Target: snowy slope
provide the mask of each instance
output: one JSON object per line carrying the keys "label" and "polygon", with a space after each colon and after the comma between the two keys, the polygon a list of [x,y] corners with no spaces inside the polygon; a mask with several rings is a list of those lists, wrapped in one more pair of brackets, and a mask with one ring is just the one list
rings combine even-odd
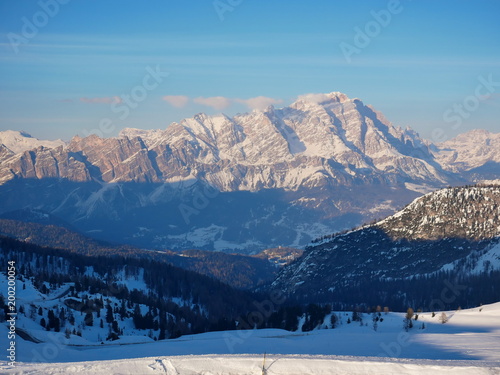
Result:
{"label": "snowy slope", "polygon": [[104,362],[83,362],[66,365],[57,364],[24,366],[16,371],[8,371],[4,374],[87,374],[91,375],[98,374],[208,374],[212,375],[223,374],[273,374],[296,375],[321,374],[348,374],[352,375],[379,374],[421,375],[422,373],[431,374],[443,374],[464,375],[497,374],[500,368],[494,364],[474,364],[467,361],[455,363],[451,363],[447,361],[405,360],[394,360],[386,361],[373,358],[360,359],[355,357],[317,356],[269,355],[264,363],[262,355],[228,356],[210,356],[153,357],[134,360],[112,360]]}
{"label": "snowy slope", "polygon": [[[157,373],[188,374],[262,374],[263,352],[268,353],[264,366],[267,374],[414,374],[425,372],[431,374],[500,374],[500,302],[472,309],[445,312],[449,321],[443,325],[440,321],[440,313],[433,317],[430,313],[420,314],[412,329],[407,333],[402,329],[404,314],[398,313],[382,314],[383,320],[374,331],[370,314],[364,314],[362,326],[358,322],[347,324],[347,313],[336,313],[342,321],[338,328],[317,330],[308,333],[277,330],[215,332],[150,343],[94,347],[84,346],[71,346],[75,343],[53,339],[46,343],[37,344],[17,339],[18,363],[14,369],[1,362],[0,367],[1,374],[153,374]],[[2,348],[6,345],[6,328],[2,325],[0,335]],[[35,361],[43,363],[29,363]]]}
{"label": "snowy slope", "polygon": [[[396,298],[394,290],[401,290],[394,280],[403,280],[417,276],[412,284],[407,286],[401,295],[416,295],[423,285],[424,275],[438,277],[437,272],[446,270],[447,276],[438,283],[458,277],[474,278],[479,277],[485,284],[493,279],[492,271],[499,275],[500,266],[498,244],[500,233],[500,187],[496,186],[473,186],[443,189],[418,198],[399,212],[381,221],[344,233],[326,236],[314,241],[297,261],[283,268],[273,283],[272,287],[298,297],[307,299],[315,296],[325,302],[340,298],[339,293],[346,293],[341,297],[353,303],[364,303],[376,293],[380,293],[371,303],[393,303]],[[458,303],[464,304],[477,297],[482,290],[482,284],[469,285],[470,294]],[[357,283],[373,287],[359,289],[371,293],[353,300],[348,299],[356,293]],[[395,283],[390,292],[387,285],[372,286],[381,280]],[[488,301],[477,300],[471,304],[496,301],[498,294],[494,294]],[[427,304],[434,298],[429,296],[430,290],[428,294],[419,298],[428,299]],[[391,302],[385,302],[384,292],[389,294]],[[409,302],[404,300],[400,306],[407,306]],[[346,289],[351,287],[353,293],[347,293]]]}
{"label": "snowy slope", "polygon": [[27,150],[31,150],[41,146],[48,148],[55,148],[59,146],[64,146],[65,142],[59,139],[60,140],[49,141],[51,140],[40,140],[31,136],[30,134],[23,132],[11,130],[0,131],[0,144],[4,144],[8,149],[17,154],[23,152]]}
{"label": "snowy slope", "polygon": [[495,134],[484,130],[477,129],[457,136],[457,137],[437,145],[437,151],[435,151],[436,160],[446,169],[454,171],[466,171],[483,166],[488,163],[500,163],[500,133]]}
{"label": "snowy slope", "polygon": [[[47,320],[46,314],[47,310],[52,309],[57,312],[62,308],[66,308],[66,316],[72,315],[74,319],[73,327],[80,331],[80,336],[71,333],[69,341],[76,345],[98,345],[101,341],[105,341],[110,329],[106,323],[103,327],[99,327],[99,316],[94,315],[95,324],[90,328],[84,322],[85,316],[79,311],[71,311],[64,302],[62,297],[67,297],[74,283],[65,283],[60,288],[51,290],[47,296],[39,292],[34,286],[30,279],[23,279],[23,288],[17,287],[16,292],[16,305],[18,309],[22,306],[25,312],[18,315],[16,327],[29,333],[36,341],[49,342],[52,336],[62,340],[65,336],[64,329],[59,332],[47,331],[39,325],[42,318]],[[127,331],[127,336],[118,339],[113,343],[134,342],[149,342],[154,340],[148,336],[147,330],[136,330],[131,317],[119,320],[119,327]],[[127,277],[122,273],[118,284],[126,284],[129,289],[148,290],[140,275],[139,280],[133,277]],[[0,272],[0,290],[7,291],[7,280],[4,274]],[[105,297],[114,306],[119,306],[121,301],[114,297]],[[144,315],[148,310],[148,306],[140,305]],[[44,315],[37,314],[40,307]],[[79,301],[75,298],[70,298],[66,300]],[[89,270],[88,275],[90,276],[94,273]],[[181,303],[186,302],[179,299],[177,302]],[[101,293],[96,295],[98,297],[102,297]],[[51,284],[45,283],[48,288]],[[103,312],[102,318],[106,317]]]}
{"label": "snowy slope", "polygon": [[[493,270],[500,270],[500,244],[497,243],[485,248],[482,252],[476,253],[471,254],[465,258],[465,262],[464,260],[456,261],[445,265],[440,269],[445,271],[449,270],[458,269],[464,269],[464,273],[466,272],[476,275],[486,271],[487,272]],[[469,270],[465,271],[464,264],[470,265]]]}

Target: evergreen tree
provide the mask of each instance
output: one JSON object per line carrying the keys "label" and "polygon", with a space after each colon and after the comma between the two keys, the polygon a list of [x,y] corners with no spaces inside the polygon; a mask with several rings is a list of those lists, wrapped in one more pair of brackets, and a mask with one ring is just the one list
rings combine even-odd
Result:
{"label": "evergreen tree", "polygon": [[107,308],[106,318],[106,322],[108,323],[112,323],[114,320],[113,310],[111,305],[108,303],[106,308]]}
{"label": "evergreen tree", "polygon": [[119,334],[120,332],[119,325],[118,327],[118,323],[115,319],[112,324],[112,328],[115,333]]}
{"label": "evergreen tree", "polygon": [[54,317],[54,330],[55,332],[59,332],[60,330],[60,319],[56,317],[55,319]]}
{"label": "evergreen tree", "polygon": [[49,309],[48,314],[48,324],[47,326],[48,330],[55,328],[56,323],[55,320],[55,315],[52,309]]}
{"label": "evergreen tree", "polygon": [[337,327],[338,322],[338,318],[336,314],[334,312],[331,316],[330,320],[331,324],[331,327],[332,329]]}
{"label": "evergreen tree", "polygon": [[84,321],[85,325],[89,326],[93,326],[94,322],[93,320],[93,316],[92,312],[87,312],[84,318]]}

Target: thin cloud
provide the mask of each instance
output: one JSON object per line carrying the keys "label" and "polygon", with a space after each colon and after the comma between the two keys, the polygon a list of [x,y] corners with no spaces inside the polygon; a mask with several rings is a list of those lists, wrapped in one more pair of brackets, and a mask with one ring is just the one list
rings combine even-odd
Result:
{"label": "thin cloud", "polygon": [[98,97],[90,98],[84,97],[80,98],[80,101],[85,103],[92,104],[106,104],[121,103],[122,99],[118,96],[115,96],[111,97]]}
{"label": "thin cloud", "polygon": [[187,96],[179,95],[171,95],[162,97],[162,99],[174,107],[181,108],[185,107],[191,100],[195,103],[210,107],[216,110],[222,110],[236,103],[242,104],[246,106],[250,109],[265,110],[268,106],[282,103],[284,100],[264,96],[260,96],[247,99],[231,98],[221,96],[209,97],[197,97],[192,99]]}
{"label": "thin cloud", "polygon": [[231,104],[231,99],[225,97],[219,96],[215,97],[208,97],[206,98],[202,97],[194,98],[193,100],[195,103],[204,105],[213,108],[217,110],[221,110],[230,106]]}
{"label": "thin cloud", "polygon": [[171,105],[177,108],[181,108],[185,107],[188,103],[190,99],[186,96],[178,95],[177,96],[173,95],[169,95],[167,96],[162,97],[162,101],[163,100],[167,102]]}
{"label": "thin cloud", "polygon": [[492,93],[485,95],[481,95],[479,98],[480,100],[485,101],[495,101],[500,99],[500,93]]}
{"label": "thin cloud", "polygon": [[303,95],[298,95],[297,100],[304,100],[309,102],[318,103],[318,104],[326,101],[330,99],[327,94],[321,93],[311,93]]}
{"label": "thin cloud", "polygon": [[279,104],[283,102],[283,100],[279,99],[271,98],[269,97],[260,96],[256,97],[247,99],[234,99],[235,102],[245,104],[248,108],[252,109],[263,110],[269,106],[272,105]]}
{"label": "thin cloud", "polygon": [[489,106],[498,107],[500,106],[500,93],[489,93],[491,94],[483,95],[479,96],[479,100],[480,100],[484,103]]}

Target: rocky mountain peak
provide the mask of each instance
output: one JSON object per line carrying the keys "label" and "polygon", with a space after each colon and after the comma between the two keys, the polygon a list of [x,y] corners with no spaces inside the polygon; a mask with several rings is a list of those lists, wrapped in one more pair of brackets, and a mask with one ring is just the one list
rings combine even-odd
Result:
{"label": "rocky mountain peak", "polygon": [[[225,115],[212,116],[202,113],[172,124],[164,130],[123,129],[118,138],[100,138],[94,135],[73,138],[65,151],[77,155],[88,170],[86,174],[103,181],[166,181],[200,178],[222,190],[258,190],[262,188],[281,188],[293,190],[323,182],[324,178],[345,184],[360,180],[371,183],[390,180],[431,181],[442,183],[447,180],[446,175],[425,151],[427,147],[415,132],[394,127],[383,116],[357,99],[351,99],[340,91],[324,94],[310,94],[299,97],[297,101],[288,107],[277,109],[269,106],[266,110],[237,115],[231,118]],[[22,160],[14,159],[8,162],[8,169],[0,168],[0,178],[6,179],[23,175]],[[56,162],[50,176],[59,175]]]}
{"label": "rocky mountain peak", "polygon": [[[11,210],[30,206],[29,197],[42,193],[54,178],[65,187],[50,200],[45,198],[43,210],[65,212],[64,219],[71,223],[80,222],[93,227],[97,217],[112,218],[114,226],[126,212],[134,212],[136,223],[133,233],[144,226],[144,212],[158,210],[157,205],[179,199],[185,200],[167,208],[177,220],[179,206],[194,201],[189,196],[197,187],[208,185],[221,193],[220,207],[226,207],[226,202],[239,202],[243,192],[253,192],[244,199],[249,202],[255,199],[259,214],[249,209],[245,220],[233,217],[214,226],[214,221],[184,228],[176,219],[172,223],[177,234],[165,234],[166,226],[147,234],[141,230],[133,239],[148,237],[147,247],[159,241],[163,246],[211,246],[219,238],[222,247],[238,238],[240,229],[229,229],[237,222],[246,228],[260,227],[265,235],[261,242],[265,248],[280,245],[303,246],[310,238],[331,229],[337,229],[392,212],[425,191],[465,182],[461,175],[442,165],[442,154],[430,153],[427,142],[412,130],[394,126],[380,112],[358,100],[338,92],[323,94],[310,94],[299,97],[292,105],[281,108],[271,107],[233,116],[199,114],[171,124],[165,129],[147,130],[126,128],[115,138],[101,138],[96,135],[73,138],[68,145],[38,141],[18,154],[7,146],[0,147],[0,188],[5,190],[3,204]],[[500,147],[490,150],[496,143],[492,135],[480,145],[494,155]],[[267,230],[275,224],[287,235],[287,241]],[[255,231],[246,230],[243,241],[253,245]],[[183,234],[193,230],[193,237],[209,232],[198,242]],[[475,149],[460,146],[459,155]],[[492,159],[482,156],[475,158],[478,162]],[[201,212],[197,207],[188,212]],[[268,198],[275,193],[280,197]]]}

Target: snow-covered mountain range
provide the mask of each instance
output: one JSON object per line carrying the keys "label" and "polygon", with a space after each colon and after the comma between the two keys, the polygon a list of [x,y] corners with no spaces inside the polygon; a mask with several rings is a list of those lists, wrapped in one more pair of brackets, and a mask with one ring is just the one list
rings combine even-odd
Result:
{"label": "snow-covered mountain range", "polygon": [[46,140],[40,140],[23,131],[6,130],[0,132],[0,145],[3,145],[2,149],[4,153],[9,154],[13,154],[20,153],[25,151],[34,149],[41,146],[48,148],[55,148],[59,146],[64,146],[65,142],[59,139],[54,141]]}
{"label": "snow-covered mountain range", "polygon": [[[85,138],[75,137],[65,145],[62,141],[37,141],[20,133],[0,132],[0,189],[4,211],[30,207],[41,209],[59,216],[84,231],[91,231],[104,239],[129,242],[146,247],[195,247],[249,251],[280,245],[302,246],[319,235],[389,214],[424,192],[448,185],[462,184],[472,179],[497,177],[498,135],[478,131],[474,137],[463,136],[441,145],[433,145],[421,138],[415,131],[394,126],[378,111],[337,91],[328,94],[303,96],[287,107],[279,109],[273,107],[231,117],[200,114],[170,125],[164,130],[123,129],[119,137],[103,139],[93,135]],[[125,236],[119,223],[125,215],[129,221]],[[481,146],[467,147],[479,138]],[[231,206],[239,210],[238,215],[226,209]],[[270,225],[277,230],[265,235]]]}
{"label": "snow-covered mountain range", "polygon": [[487,131],[478,129],[460,135],[453,139],[437,145],[435,155],[438,162],[447,170],[462,174],[471,180],[488,179],[497,179],[500,174],[500,133],[494,134]]}
{"label": "snow-covered mountain range", "polygon": [[[212,117],[203,114],[172,124],[165,130],[142,131],[137,129],[124,129],[119,138],[101,139],[95,136],[84,138],[76,137],[65,147],[59,147],[40,141],[34,145],[43,147],[3,161],[0,175],[3,182],[16,177],[57,177],[80,181],[95,179],[105,182],[175,182],[201,178],[222,191],[248,190],[255,191],[264,188],[282,188],[296,190],[303,186],[317,186],[327,181],[342,185],[360,182],[395,182],[402,178],[427,183],[446,182],[449,178],[435,162],[428,148],[415,132],[394,127],[381,115],[357,99],[350,99],[342,93],[330,93],[323,96],[321,101],[303,98],[282,109],[269,108],[230,118],[224,115]],[[27,149],[10,138],[7,147],[21,152]]]}

